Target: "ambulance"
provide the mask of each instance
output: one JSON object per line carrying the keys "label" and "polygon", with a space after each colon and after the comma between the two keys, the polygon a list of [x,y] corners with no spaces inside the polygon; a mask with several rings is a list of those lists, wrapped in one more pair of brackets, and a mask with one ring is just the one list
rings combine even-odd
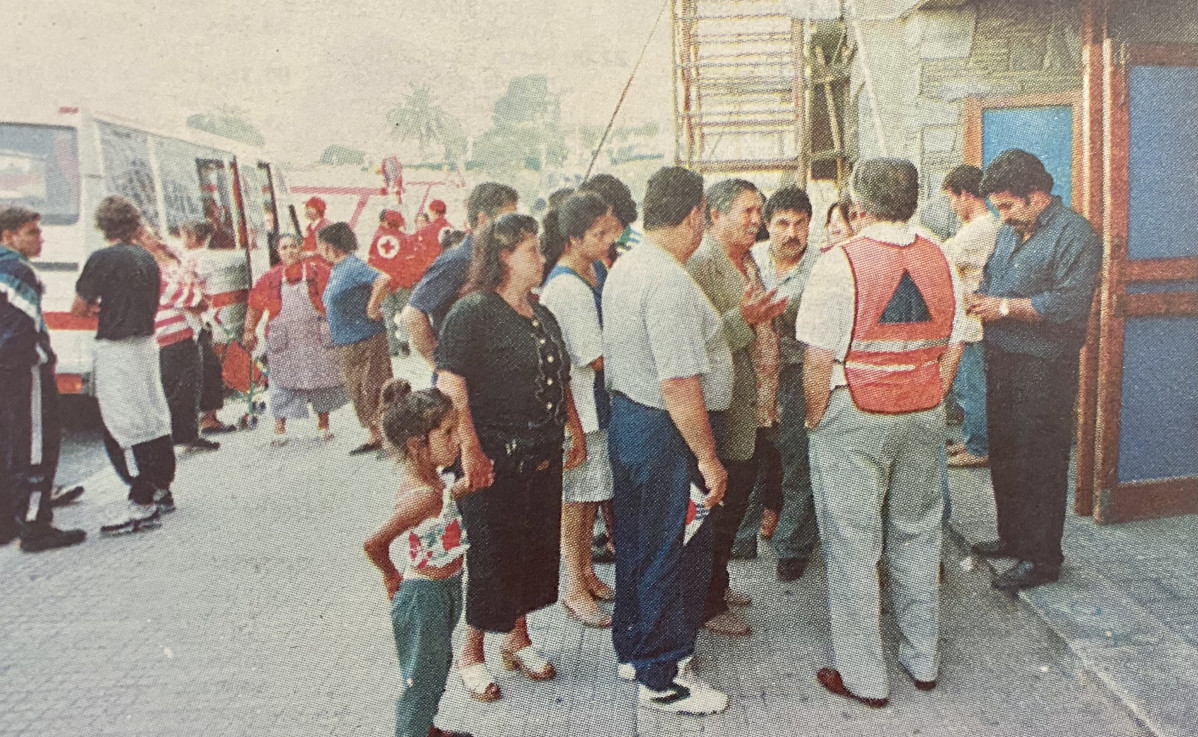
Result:
{"label": "ambulance", "polygon": [[206,219],[216,230],[212,246],[222,247],[230,268],[219,280],[226,285],[215,300],[229,304],[243,303],[251,282],[270,267],[270,237],[281,229],[296,232],[300,229],[280,170],[258,150],[193,129],[177,135],[159,133],[117,117],[84,111],[74,106],[15,117],[0,112],[0,205],[22,205],[41,212],[45,246],[33,265],[47,288],[42,307],[58,359],[58,386],[63,393],[90,394],[94,318],[76,318],[69,313],[76,281],[89,254],[107,245],[92,221],[95,208],[103,197],[114,194],[126,196],[138,206],[146,223],[168,242],[177,242],[180,225]]}

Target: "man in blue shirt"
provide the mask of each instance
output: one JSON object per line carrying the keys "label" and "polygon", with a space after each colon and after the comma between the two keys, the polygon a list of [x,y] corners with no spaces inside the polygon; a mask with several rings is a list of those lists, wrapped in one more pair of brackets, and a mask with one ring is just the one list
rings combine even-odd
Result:
{"label": "man in blue shirt", "polygon": [[1037,156],[1013,148],[998,155],[986,169],[980,187],[1004,223],[976,294],[968,297],[968,312],[983,321],[991,475],[997,509],[999,540],[975,544],[973,551],[984,556],[1016,558],[1017,565],[994,580],[993,587],[1010,593],[1058,580],[1063,555],[1061,548],[1075,401],[1078,389],[1079,351],[1085,340],[1086,328],[1102,259],[1101,241],[1088,222],[1050,193],[1054,182]]}
{"label": "man in blue shirt", "polygon": [[[472,238],[468,237],[461,244],[442,253],[430,266],[414,289],[399,317],[409,337],[410,344],[430,365],[434,367],[434,353],[440,328],[453,305],[457,300],[468,280],[472,250]],[[484,182],[473,189],[467,202],[467,217],[470,228],[477,229],[500,215],[517,211],[518,193],[509,186],[493,182]]]}
{"label": "man in blue shirt", "polygon": [[358,243],[347,223],[339,222],[324,227],[317,233],[317,248],[321,256],[333,266],[322,296],[332,342],[336,345],[346,391],[352,402],[360,424],[370,433],[367,442],[350,451],[350,455],[359,455],[382,450],[382,438],[378,419],[381,387],[393,376],[387,344],[381,304],[390,290],[390,278],[354,256]]}

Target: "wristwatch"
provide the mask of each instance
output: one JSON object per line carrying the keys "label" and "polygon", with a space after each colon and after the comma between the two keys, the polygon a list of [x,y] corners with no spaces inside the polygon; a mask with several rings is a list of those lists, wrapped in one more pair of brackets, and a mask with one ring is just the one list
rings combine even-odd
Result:
{"label": "wristwatch", "polygon": [[1009,302],[1007,298],[1002,298],[999,303],[998,310],[999,315],[1004,318],[1009,316],[1011,311]]}

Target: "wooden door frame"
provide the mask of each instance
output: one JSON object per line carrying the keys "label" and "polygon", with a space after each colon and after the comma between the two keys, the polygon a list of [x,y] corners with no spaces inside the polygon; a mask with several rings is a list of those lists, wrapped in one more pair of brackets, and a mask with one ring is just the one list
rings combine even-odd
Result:
{"label": "wooden door frame", "polygon": [[1072,109],[1071,120],[1072,129],[1071,142],[1071,174],[1072,188],[1070,205],[1079,211],[1084,199],[1082,192],[1082,117],[1083,103],[1081,88],[1074,90],[1058,92],[992,96],[974,96],[963,98],[963,147],[964,163],[981,168],[983,159],[983,115],[986,110],[1038,107],[1054,107],[1067,106]]}
{"label": "wooden door frame", "polygon": [[1198,257],[1127,260],[1129,183],[1128,178],[1129,132],[1129,68],[1134,65],[1198,66],[1198,46],[1130,44],[1106,39],[1103,48],[1104,73],[1103,98],[1104,185],[1103,274],[1100,295],[1098,386],[1107,389],[1097,399],[1095,456],[1096,492],[1093,513],[1096,522],[1107,523],[1198,512],[1198,478],[1190,477],[1120,483],[1118,476],[1123,367],[1124,318],[1163,315],[1198,316],[1198,293],[1126,293],[1127,283],[1198,279]]}
{"label": "wooden door frame", "polygon": [[[1103,46],[1108,34],[1108,0],[1084,0],[1082,10],[1083,69],[1082,78],[1082,213],[1099,234],[1103,233],[1105,228],[1103,184],[1104,180],[1103,125],[1104,65]],[[1074,514],[1081,516],[1093,515],[1098,487],[1095,467],[1099,382],[1100,290],[1096,290],[1087,326],[1086,341],[1080,353],[1076,459],[1074,483]]]}

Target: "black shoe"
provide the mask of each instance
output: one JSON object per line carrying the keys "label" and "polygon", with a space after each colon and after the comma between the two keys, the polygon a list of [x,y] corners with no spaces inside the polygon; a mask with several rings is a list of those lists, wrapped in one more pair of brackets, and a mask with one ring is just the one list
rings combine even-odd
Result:
{"label": "black shoe", "polygon": [[15,524],[0,526],[0,547],[8,544],[19,537],[19,530]]}
{"label": "black shoe", "polygon": [[971,546],[971,552],[976,555],[989,558],[1005,558],[1016,557],[1010,547],[1000,540],[987,541],[979,542]]}
{"label": "black shoe", "polygon": [[20,549],[25,552],[39,552],[59,548],[72,546],[83,542],[86,537],[85,531],[80,529],[62,530],[53,527],[47,523],[34,523],[28,527],[26,531],[20,535]]}
{"label": "black shoe", "polygon": [[788,558],[784,559],[779,559],[776,567],[777,579],[782,582],[792,582],[798,580],[804,574],[808,561],[806,558]]}
{"label": "black shoe", "polygon": [[185,444],[185,450],[189,452],[205,452],[218,450],[221,446],[219,442],[214,441],[201,437]]}
{"label": "black shoe", "polygon": [[1050,566],[1046,564],[1037,564],[1030,561],[1021,560],[1013,567],[993,580],[992,587],[997,590],[1012,594],[1020,590],[1031,588],[1059,580],[1060,566]]}
{"label": "black shoe", "polygon": [[170,513],[176,511],[176,507],[172,492],[159,490],[155,493],[154,502],[159,513],[164,514]]}
{"label": "black shoe", "polygon": [[349,455],[361,455],[379,451],[382,447],[382,442],[367,442],[350,451],[349,450]]}
{"label": "black shoe", "polygon": [[84,493],[85,489],[83,486],[79,485],[68,489],[63,487],[56,487],[52,490],[51,499],[51,507],[58,507],[73,503]]}

